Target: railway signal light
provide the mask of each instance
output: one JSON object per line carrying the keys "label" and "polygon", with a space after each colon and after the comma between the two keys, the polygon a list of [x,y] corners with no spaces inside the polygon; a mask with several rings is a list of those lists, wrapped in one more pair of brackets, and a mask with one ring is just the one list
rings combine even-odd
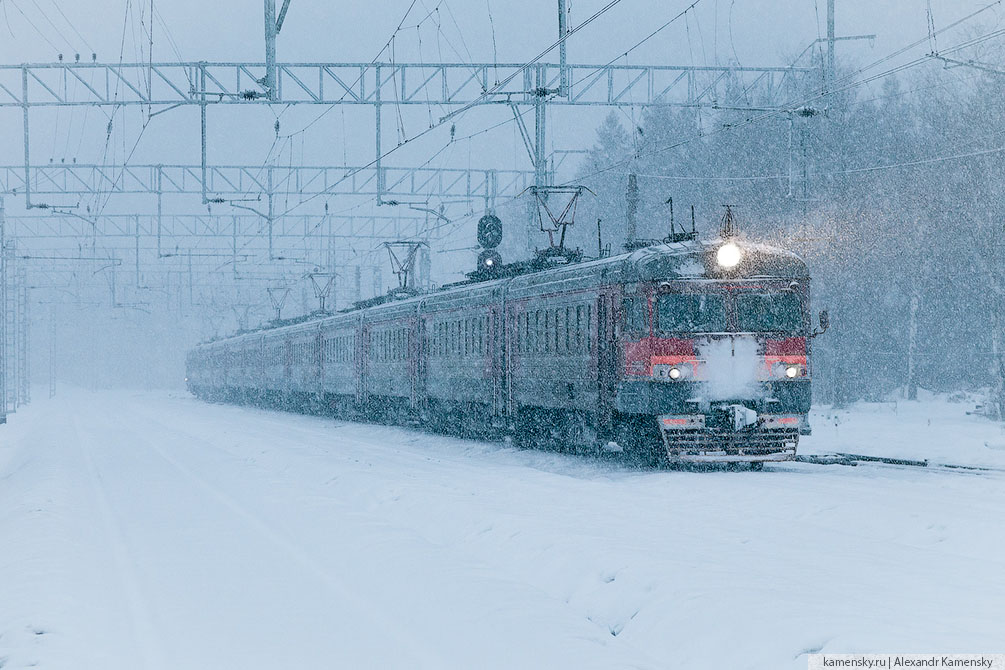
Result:
{"label": "railway signal light", "polygon": [[478,257],[478,271],[494,274],[501,270],[503,264],[501,255],[497,252],[491,249],[486,249],[481,252]]}
{"label": "railway signal light", "polygon": [[501,243],[503,231],[501,219],[493,214],[489,213],[484,215],[479,219],[478,224],[477,237],[479,245],[486,249],[493,249]]}

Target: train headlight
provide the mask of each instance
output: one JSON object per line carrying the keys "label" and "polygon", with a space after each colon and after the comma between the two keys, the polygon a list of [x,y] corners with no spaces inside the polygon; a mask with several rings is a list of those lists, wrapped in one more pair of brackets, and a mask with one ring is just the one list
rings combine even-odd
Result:
{"label": "train headlight", "polygon": [[688,363],[679,363],[673,364],[659,363],[652,366],[652,376],[665,381],[680,381],[685,380],[693,376],[694,372],[692,365]]}
{"label": "train headlight", "polygon": [[805,375],[805,365],[798,363],[794,363],[776,362],[771,368],[771,376],[780,379],[794,379]]}
{"label": "train headlight", "polygon": [[718,248],[716,255],[716,260],[719,266],[725,268],[731,268],[736,266],[742,258],[743,254],[739,246],[732,242],[727,242]]}

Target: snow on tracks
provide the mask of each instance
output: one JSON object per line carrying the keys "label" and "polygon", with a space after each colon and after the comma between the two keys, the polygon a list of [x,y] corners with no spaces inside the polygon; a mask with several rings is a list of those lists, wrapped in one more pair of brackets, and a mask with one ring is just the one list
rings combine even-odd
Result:
{"label": "snow on tracks", "polygon": [[[799,464],[769,466],[765,472],[644,472],[597,460],[515,450],[498,444],[448,438],[395,428],[213,405],[156,394],[98,394],[46,409],[54,426],[69,414],[98,435],[93,456],[162,648],[154,657],[176,667],[624,667],[711,667],[804,668],[808,651],[973,651],[997,643],[996,613],[1005,591],[1002,534],[996,521],[1005,509],[1002,480],[876,468],[823,467]],[[35,644],[45,662],[67,648],[90,659],[113,635],[86,643],[80,638]],[[63,483],[79,477],[58,465],[73,436],[41,458]],[[69,634],[83,625],[54,606],[41,609],[57,629]],[[86,504],[61,522],[93,526],[100,511]],[[28,580],[37,595],[53,598],[42,570]],[[22,485],[41,487],[39,470],[11,472]],[[4,636],[18,646],[9,656],[29,659],[27,638]],[[22,565],[3,566],[0,584],[24,574]],[[63,555],[51,571],[73,573],[75,557]],[[87,592],[69,580],[53,580],[73,592]],[[122,599],[109,599],[104,608],[125,608]],[[57,536],[61,523],[50,523],[44,533]],[[23,592],[15,607],[30,611]]]}

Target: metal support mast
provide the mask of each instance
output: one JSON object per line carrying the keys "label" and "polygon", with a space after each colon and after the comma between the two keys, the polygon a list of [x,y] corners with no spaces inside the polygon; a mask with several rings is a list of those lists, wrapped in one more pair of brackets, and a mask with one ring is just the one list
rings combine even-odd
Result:
{"label": "metal support mast", "polygon": [[277,81],[276,68],[276,44],[277,30],[275,4],[275,0],[264,0],[264,17],[266,58],[266,70],[263,83],[267,98],[271,101],[275,101],[277,97],[276,85]]}
{"label": "metal support mast", "polygon": [[16,316],[17,328],[17,405],[27,405],[30,401],[29,343],[29,329],[30,321],[28,316],[29,304],[28,296],[29,292],[27,277],[27,269],[22,263],[17,266],[17,312]]}
{"label": "metal support mast", "polygon": [[56,356],[57,346],[56,342],[57,336],[57,324],[56,307],[55,303],[50,303],[49,308],[50,341],[49,358],[49,398],[53,398],[56,394]]}
{"label": "metal support mast", "polygon": [[12,281],[13,270],[12,263],[13,257],[11,243],[5,243],[3,253],[3,274],[0,280],[3,288],[2,305],[3,335],[4,383],[2,391],[3,398],[2,403],[7,413],[16,412],[18,383],[17,377],[18,369],[17,361],[18,357],[17,300],[17,290]]}
{"label": "metal support mast", "polygon": [[567,34],[567,17],[566,0],[558,0],[558,8],[559,48],[560,88],[559,95],[567,97],[569,88],[566,67],[566,47],[565,38]]}
{"label": "metal support mast", "polygon": [[0,424],[6,423],[7,407],[7,366],[6,307],[7,303],[6,298],[6,250],[4,234],[5,217],[4,198],[0,194]]}
{"label": "metal support mast", "polygon": [[834,82],[835,78],[835,0],[828,0],[827,5],[827,51],[826,74],[828,88]]}

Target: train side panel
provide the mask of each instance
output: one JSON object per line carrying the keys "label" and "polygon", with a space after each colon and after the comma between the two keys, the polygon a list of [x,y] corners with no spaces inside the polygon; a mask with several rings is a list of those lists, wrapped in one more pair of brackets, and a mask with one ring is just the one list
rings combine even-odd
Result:
{"label": "train side panel", "polygon": [[485,286],[464,296],[444,295],[431,297],[423,306],[421,316],[424,334],[420,369],[423,373],[421,384],[427,405],[436,408],[469,408],[473,405],[483,407],[490,414],[497,414],[502,408],[498,400],[501,384],[501,338],[493,335],[493,315],[498,306],[497,286]]}

